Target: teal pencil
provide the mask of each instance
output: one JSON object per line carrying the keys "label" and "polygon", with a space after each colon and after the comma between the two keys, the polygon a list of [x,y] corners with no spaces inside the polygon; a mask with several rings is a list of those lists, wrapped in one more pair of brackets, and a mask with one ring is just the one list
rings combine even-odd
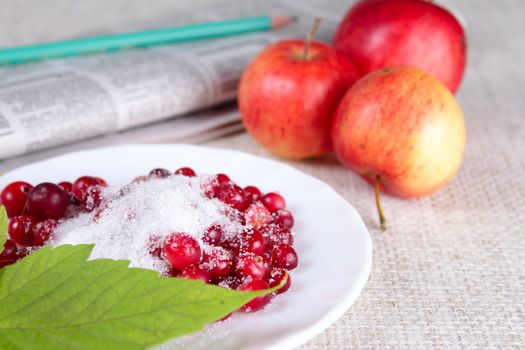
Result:
{"label": "teal pencil", "polygon": [[286,25],[294,21],[294,17],[288,16],[258,16],[214,22],[137,32],[85,38],[10,48],[0,49],[0,64],[13,64],[45,59],[72,56],[104,51],[113,51],[128,48],[135,48],[208,39],[268,30]]}

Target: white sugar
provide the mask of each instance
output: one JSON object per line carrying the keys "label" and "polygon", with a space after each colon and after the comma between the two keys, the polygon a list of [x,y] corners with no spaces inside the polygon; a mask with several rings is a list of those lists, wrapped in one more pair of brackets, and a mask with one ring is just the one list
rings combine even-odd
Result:
{"label": "white sugar", "polygon": [[74,244],[96,244],[90,259],[101,258],[122,259],[130,261],[130,266],[139,267],[162,271],[167,267],[162,260],[151,255],[148,248],[152,236],[164,237],[176,232],[183,232],[196,237],[204,248],[201,237],[205,230],[213,224],[222,225],[226,238],[240,233],[242,226],[236,219],[232,209],[218,200],[207,198],[204,193],[205,185],[211,181],[211,177],[207,176],[188,177],[176,175],[163,179],[153,179],[121,187],[111,187],[104,190],[103,194],[104,200],[99,210],[95,209],[92,213],[82,213],[78,217],[64,221],[57,228],[49,245]]}

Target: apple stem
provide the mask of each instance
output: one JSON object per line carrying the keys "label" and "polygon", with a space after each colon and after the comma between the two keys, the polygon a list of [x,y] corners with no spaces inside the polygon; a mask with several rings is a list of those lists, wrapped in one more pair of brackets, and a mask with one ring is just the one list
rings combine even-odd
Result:
{"label": "apple stem", "polygon": [[314,36],[320,25],[323,19],[322,17],[317,17],[315,19],[311,29],[307,35],[306,38],[305,42],[305,46],[302,58],[307,61],[309,58],[308,56],[311,44],[313,40]]}
{"label": "apple stem", "polygon": [[380,226],[383,231],[387,230],[386,229],[386,220],[384,215],[383,212],[380,201],[380,189],[381,175],[377,174],[375,179],[374,188],[375,194],[375,198],[377,210],[379,216]]}

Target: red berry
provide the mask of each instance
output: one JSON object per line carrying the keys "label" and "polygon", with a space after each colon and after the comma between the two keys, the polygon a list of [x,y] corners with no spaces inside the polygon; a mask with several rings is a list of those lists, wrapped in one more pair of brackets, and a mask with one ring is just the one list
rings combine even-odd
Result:
{"label": "red berry", "polygon": [[255,228],[242,232],[240,240],[240,253],[252,253],[256,255],[262,255],[265,249],[266,244],[265,239],[261,232]]}
{"label": "red berry", "polygon": [[223,213],[225,215],[232,221],[234,221],[244,226],[246,225],[246,219],[244,214],[245,213],[237,210],[224,210]]}
{"label": "red berry", "polygon": [[24,258],[28,255],[33,251],[32,248],[28,247],[24,247],[26,248],[22,248],[17,251],[17,260],[20,260]]}
{"label": "red berry", "polygon": [[273,267],[271,261],[271,253],[270,251],[266,251],[260,256],[262,256],[264,263],[265,272],[265,276],[269,276],[268,275],[271,271]]}
{"label": "red berry", "polygon": [[285,269],[277,268],[273,268],[268,275],[266,279],[266,280],[271,288],[278,286],[285,279],[283,278],[287,278],[286,282],[285,283],[281,288],[276,291],[277,294],[281,294],[285,292],[290,288],[291,284],[291,279],[289,274]]}
{"label": "red berry", "polygon": [[181,271],[178,270],[173,268],[168,268],[167,271],[165,271],[163,275],[170,277],[180,277]]}
{"label": "red berry", "polygon": [[176,175],[180,175],[190,177],[192,177],[196,176],[196,175],[195,171],[191,168],[187,167],[182,167],[184,168],[180,168],[177,170],[175,172]]}
{"label": "red berry", "polygon": [[15,258],[0,258],[0,269],[6,266],[8,266],[13,264],[18,260]]}
{"label": "red berry", "polygon": [[260,228],[261,232],[266,239],[267,244],[267,248],[271,248],[275,245],[279,244],[283,244],[292,245],[293,243],[293,236],[291,231],[288,227],[281,224],[270,224]]}
{"label": "red berry", "polygon": [[57,226],[57,221],[53,219],[48,219],[35,225],[33,229],[33,246],[43,246],[46,241],[51,237],[54,231]]}
{"label": "red berry", "polygon": [[285,209],[286,210],[279,210],[272,213],[273,218],[275,223],[281,224],[291,229],[293,227],[294,223],[294,218],[291,212],[290,211]]}
{"label": "red berry", "polygon": [[16,259],[17,246],[15,242],[9,239],[7,239],[3,246],[3,250],[0,254],[0,260],[3,259]]}
{"label": "red berry", "polygon": [[218,245],[221,241],[224,232],[222,226],[217,224],[214,224],[207,228],[202,237],[203,241],[209,244],[216,245]]}
{"label": "red berry", "polygon": [[228,289],[232,289],[233,290],[237,289],[240,285],[241,283],[239,279],[237,277],[233,276],[229,276],[225,278],[218,283],[218,286]]}
{"label": "red berry", "polygon": [[62,188],[65,193],[69,195],[70,194],[72,195],[73,184],[72,183],[67,181],[62,181],[64,182],[59,182],[58,185],[59,186]]}
{"label": "red berry", "polygon": [[133,179],[131,183],[135,184],[147,181],[150,178],[147,176],[138,176]]}
{"label": "red berry", "polygon": [[74,218],[83,213],[83,211],[81,207],[77,205],[73,204],[69,204],[65,214],[65,218]]}
{"label": "red berry", "polygon": [[82,207],[86,210],[91,211],[95,208],[99,206],[101,201],[101,188],[107,186],[107,184],[102,178],[88,176],[84,176],[77,179],[73,184],[73,193],[75,197],[80,203]]}
{"label": "red berry", "polygon": [[163,168],[157,168],[150,171],[149,176],[151,178],[165,178],[170,176],[171,174],[172,173],[168,170]]}
{"label": "red berry", "polygon": [[202,262],[200,265],[203,269],[209,272],[213,280],[219,280],[228,276],[229,275],[233,265],[233,258],[231,254],[226,250],[220,247],[209,247],[204,250]]}
{"label": "red berry", "polygon": [[[243,306],[242,310],[246,312],[254,312],[260,310],[270,302],[272,297],[270,293],[262,296],[257,297]],[[261,279],[256,278],[254,279],[249,279],[242,284],[242,285],[238,287],[238,290],[247,291],[252,291],[268,289],[269,285],[265,281]]]}
{"label": "red berry", "polygon": [[95,178],[97,181],[99,186],[103,187],[107,187],[108,186],[107,182],[103,179],[99,177],[95,177]]}
{"label": "red berry", "polygon": [[196,239],[184,233],[174,233],[167,238],[163,246],[164,256],[171,267],[180,270],[182,270],[191,265],[196,264],[200,261],[202,252],[199,244]]}
{"label": "red berry", "polygon": [[231,216],[232,219],[239,222],[242,226],[246,226],[246,218],[244,214],[244,213],[238,211],[234,214],[236,215]]}
{"label": "red berry", "polygon": [[57,184],[59,185],[66,194],[68,198],[70,203],[75,203],[77,202],[74,196],[72,191],[73,185],[71,182],[68,182],[64,181]]}
{"label": "red berry", "polygon": [[100,186],[100,184],[98,178],[90,176],[83,176],[79,178],[73,183],[73,185],[72,190],[73,194],[78,201],[83,201],[88,194],[88,192],[89,188],[93,187]]}
{"label": "red berry", "polygon": [[196,280],[200,280],[204,282],[205,283],[209,283],[211,278],[210,273],[206,271],[197,265],[192,265],[181,271],[179,277],[187,279]]}
{"label": "red berry", "polygon": [[272,192],[270,192],[261,197],[261,201],[266,207],[266,208],[272,212],[279,210],[282,210],[286,208],[286,203],[284,198],[279,194]]}
{"label": "red berry", "polygon": [[257,187],[253,186],[248,186],[244,188],[244,189],[248,203],[253,203],[257,201],[261,198],[262,194],[260,190]]}
{"label": "red berry", "polygon": [[234,184],[227,175],[222,174],[218,174],[214,176],[213,176],[206,185],[204,190],[206,195],[206,197],[210,198],[217,197],[217,192],[222,185],[232,185]]}
{"label": "red berry", "polygon": [[237,263],[235,272],[236,276],[242,280],[244,280],[249,277],[254,278],[264,278],[266,273],[266,269],[263,258],[252,253],[246,253],[239,256]]}
{"label": "red berry", "polygon": [[223,240],[220,244],[220,246],[225,249],[232,253],[233,255],[237,256],[239,255],[240,247],[240,240],[238,236],[234,236],[230,238],[225,240]]}
{"label": "red berry", "polygon": [[33,187],[32,185],[26,182],[18,181],[19,182],[14,182],[5,187],[0,194],[0,204],[4,206],[7,212],[8,217],[11,218],[23,214],[26,204],[27,195]]}
{"label": "red berry", "polygon": [[244,192],[242,188],[236,185],[232,184],[223,184],[218,187],[215,194],[218,199],[233,208],[239,211],[243,211],[247,205],[246,198]]}
{"label": "red berry", "polygon": [[211,198],[216,197],[216,194],[219,189],[222,185],[229,184],[231,185],[232,183],[228,176],[227,176],[223,174],[218,174],[214,176],[209,178],[207,182],[203,185],[203,190],[207,198]]}
{"label": "red berry", "polygon": [[201,189],[205,197],[210,199],[214,197],[215,195],[216,189],[218,188],[218,184],[215,178],[210,177],[201,183]]}
{"label": "red berry", "polygon": [[261,227],[269,223],[272,219],[272,215],[264,205],[260,203],[254,203],[249,206],[245,211],[245,216],[246,224],[250,225],[256,228]]}
{"label": "red berry", "polygon": [[227,184],[231,184],[232,182],[230,178],[226,175],[221,173],[218,174],[217,173],[215,177],[219,185]]}
{"label": "red berry", "polygon": [[162,258],[162,252],[163,246],[162,237],[155,235],[150,235],[147,246],[148,246],[148,250],[149,254],[158,258]]}
{"label": "red berry", "polygon": [[298,263],[298,257],[293,247],[289,245],[283,244],[279,244],[274,247],[271,254],[272,263],[273,267],[284,268],[288,270],[291,270],[297,267]]}
{"label": "red berry", "polygon": [[36,222],[32,217],[24,215],[13,217],[9,222],[8,229],[9,235],[12,241],[16,243],[21,245],[28,246],[32,244],[33,235],[32,232],[34,226]]}
{"label": "red berry", "polygon": [[64,216],[69,203],[69,199],[67,195],[60,186],[48,182],[46,183],[42,183],[34,187],[29,193],[27,199],[27,210],[30,215],[39,220],[53,219],[58,220]]}

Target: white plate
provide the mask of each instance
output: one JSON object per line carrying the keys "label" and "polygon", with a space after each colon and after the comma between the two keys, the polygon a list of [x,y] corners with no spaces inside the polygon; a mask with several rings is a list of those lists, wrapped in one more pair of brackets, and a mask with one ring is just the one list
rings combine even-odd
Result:
{"label": "white plate", "polygon": [[328,185],[285,164],[235,151],[187,145],[128,145],[73,153],[18,168],[0,177],[0,188],[15,180],[23,180],[35,184],[45,181],[71,181],[82,175],[100,175],[112,184],[126,183],[136,176],[147,173],[151,168],[160,167],[174,169],[184,166],[190,166],[200,173],[225,173],[242,186],[253,184],[265,191],[278,191],[284,195],[296,220],[294,245],[299,255],[299,266],[292,274],[292,287],[287,293],[275,299],[265,310],[249,315],[236,315],[229,320],[211,326],[208,330],[166,343],[162,348],[208,349],[287,349],[295,347],[317,335],[344,314],[354,301],[366,283],[371,267],[372,247],[369,235],[357,211]]}

